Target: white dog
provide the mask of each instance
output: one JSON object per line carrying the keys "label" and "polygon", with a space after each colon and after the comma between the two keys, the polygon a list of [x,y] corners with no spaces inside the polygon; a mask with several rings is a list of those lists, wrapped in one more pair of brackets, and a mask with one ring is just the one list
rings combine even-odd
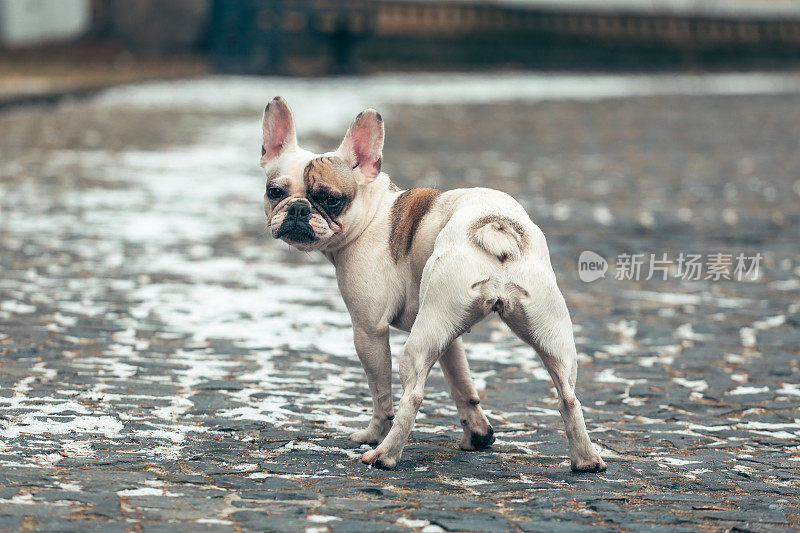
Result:
{"label": "white dog", "polygon": [[[468,450],[486,448],[494,442],[494,432],[482,410],[470,376],[461,335],[491,312],[497,312],[517,336],[537,350],[558,391],[560,412],[565,424],[573,471],[602,471],[607,467],[588,437],[580,404],[575,394],[576,354],[569,313],[555,280],[544,235],[517,201],[503,192],[482,188],[442,191],[422,187],[401,192],[380,169],[384,134],[381,116],[371,108],[356,116],[337,151],[317,155],[298,147],[293,116],[286,102],[278,96],[267,105],[264,115],[261,165],[267,174],[265,208],[270,234],[303,251],[321,251],[335,267],[339,288],[352,318],[356,351],[364,368],[373,400],[374,414],[368,427],[351,435],[353,441],[380,445],[362,455],[362,462],[384,468],[393,468],[400,457],[423,399],[425,381],[434,363],[439,360],[458,410],[464,433],[460,446]],[[399,362],[403,392],[395,417],[391,389],[390,325],[410,332]]]}

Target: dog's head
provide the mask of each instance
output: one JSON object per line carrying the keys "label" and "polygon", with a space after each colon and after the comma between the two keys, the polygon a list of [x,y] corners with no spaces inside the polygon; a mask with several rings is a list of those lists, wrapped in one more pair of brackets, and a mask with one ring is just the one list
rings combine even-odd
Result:
{"label": "dog's head", "polygon": [[334,152],[319,155],[300,148],[297,143],[295,124],[291,110],[283,98],[277,96],[267,106],[264,113],[261,165],[267,177],[264,201],[267,225],[273,237],[278,238],[303,251],[324,250],[341,241],[355,227],[360,226],[368,211],[365,201],[365,190],[380,174],[384,129],[381,117],[374,109],[368,109],[359,114],[351,125],[338,149]]}

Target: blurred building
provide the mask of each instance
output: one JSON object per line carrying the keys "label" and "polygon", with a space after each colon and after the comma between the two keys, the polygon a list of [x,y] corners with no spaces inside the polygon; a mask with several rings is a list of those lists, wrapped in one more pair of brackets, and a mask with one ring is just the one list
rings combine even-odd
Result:
{"label": "blurred building", "polygon": [[209,58],[214,71],[253,74],[315,74],[394,69],[458,69],[501,66],[548,69],[613,69],[640,70],[690,68],[766,68],[800,65],[800,0],[299,0],[0,0],[0,38],[7,47],[61,38],[110,43],[133,54],[154,56],[177,55],[201,55]]}
{"label": "blurred building", "polygon": [[73,40],[81,36],[89,29],[91,21],[91,8],[88,0],[0,0],[0,44],[10,48],[15,48],[53,42]]}
{"label": "blurred building", "polygon": [[369,0],[353,1],[321,0],[258,0],[231,2],[215,1],[209,33],[210,50],[217,70],[240,72],[347,72],[357,69],[402,68],[445,69],[503,65],[548,69],[598,69],[737,68],[783,66],[800,62],[800,2],[787,0]]}

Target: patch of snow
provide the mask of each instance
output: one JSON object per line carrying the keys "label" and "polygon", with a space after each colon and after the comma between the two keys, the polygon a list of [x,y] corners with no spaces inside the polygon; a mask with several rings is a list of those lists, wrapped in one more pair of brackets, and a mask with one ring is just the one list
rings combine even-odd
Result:
{"label": "patch of snow", "polygon": [[117,495],[121,497],[131,497],[154,496],[163,496],[176,497],[181,495],[179,494],[170,492],[164,489],[155,487],[142,487],[134,489],[129,489],[116,492]]}
{"label": "patch of snow", "polygon": [[770,392],[770,388],[767,386],[760,387],[748,386],[740,386],[728,392],[729,395],[744,395],[757,394],[761,393]]}
{"label": "patch of snow", "polygon": [[776,315],[778,316],[769,317],[763,320],[754,322],[752,327],[759,330],[773,329],[782,325],[786,322],[786,315]]}
{"label": "patch of snow", "polygon": [[708,389],[708,383],[704,380],[695,380],[693,381],[682,378],[678,378],[673,378],[672,382],[673,381],[678,384],[685,387],[697,392],[701,392]]}
{"label": "patch of snow", "polygon": [[740,329],[740,335],[741,343],[743,347],[755,347],[757,340],[754,328],[748,327],[744,327]]}
{"label": "patch of snow", "polygon": [[61,422],[50,419],[40,420],[35,413],[29,413],[16,417],[2,429],[0,429],[0,436],[7,438],[14,438],[22,434],[67,434],[72,432],[83,433],[97,433],[109,437],[117,437],[123,429],[123,425],[118,419],[111,416],[78,416],[68,422]]}
{"label": "patch of snow", "polygon": [[681,466],[691,464],[698,464],[702,461],[692,460],[688,460],[676,458],[668,457],[661,457],[657,460],[670,465],[677,466]]}
{"label": "patch of snow", "polygon": [[800,396],[800,384],[782,383],[782,387],[776,391],[779,394],[784,394],[794,396]]}
{"label": "patch of snow", "polygon": [[419,519],[412,519],[404,517],[400,517],[395,523],[399,525],[414,529],[421,528],[429,525],[431,523],[427,520]]}
{"label": "patch of snow", "polygon": [[327,523],[332,521],[341,520],[341,518],[339,517],[327,515],[312,514],[307,516],[307,520],[318,523]]}

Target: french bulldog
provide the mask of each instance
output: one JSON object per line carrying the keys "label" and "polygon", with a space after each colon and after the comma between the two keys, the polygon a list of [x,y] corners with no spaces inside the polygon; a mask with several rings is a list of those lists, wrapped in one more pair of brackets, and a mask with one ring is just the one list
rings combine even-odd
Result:
{"label": "french bulldog", "polygon": [[[294,117],[286,101],[277,96],[266,107],[263,118],[263,139],[260,163],[266,174],[265,211],[270,235],[302,251],[320,251],[335,267],[338,285],[352,319],[355,349],[365,372],[373,402],[373,414],[368,427],[349,436],[356,443],[379,444],[361,457],[363,463],[392,469],[400,458],[422,403],[426,378],[438,360],[446,378],[464,431],[459,447],[466,450],[487,449],[494,441],[494,432],[480,405],[480,398],[472,382],[461,335],[490,313],[497,313],[516,335],[535,349],[550,374],[558,394],[558,407],[565,425],[572,470],[598,472],[607,467],[588,435],[580,403],[575,394],[577,359],[570,316],[553,271],[545,238],[520,204],[504,192],[483,188],[458,189],[445,192],[430,188],[399,189],[381,169],[384,127],[380,114],[370,108],[357,115],[337,150],[319,155],[298,147]],[[410,332],[398,362],[403,391],[395,416],[391,391],[392,371],[389,337],[391,326]]]}

